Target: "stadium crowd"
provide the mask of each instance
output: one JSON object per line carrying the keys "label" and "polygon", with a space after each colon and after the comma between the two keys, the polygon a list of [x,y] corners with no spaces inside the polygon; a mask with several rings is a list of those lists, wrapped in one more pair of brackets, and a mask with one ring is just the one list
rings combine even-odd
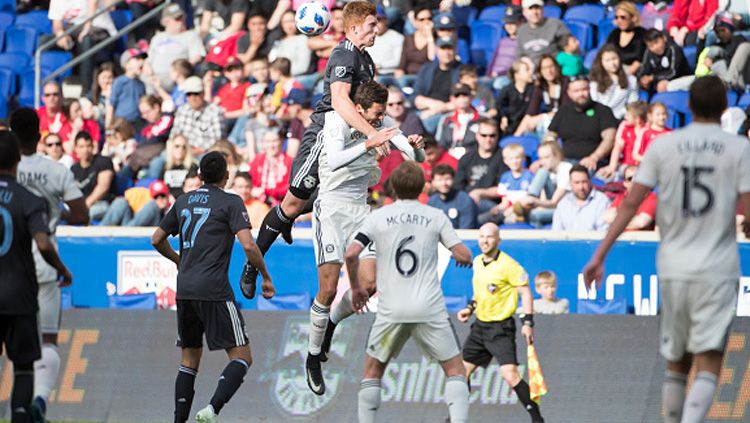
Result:
{"label": "stadium crowd", "polygon": [[[420,200],[445,211],[455,228],[472,229],[491,221],[509,228],[550,228],[560,230],[605,230],[613,218],[651,141],[690,120],[686,90],[696,77],[715,73],[732,89],[722,126],[727,132],[750,134],[750,94],[746,94],[750,73],[750,19],[747,1],[676,0],[672,3],[604,3],[573,0],[547,1],[378,0],[379,37],[369,52],[377,65],[377,80],[390,88],[386,111],[405,134],[424,134],[427,159],[423,165],[427,182]],[[294,9],[305,1],[185,0],[169,4],[159,15],[132,33],[124,49],[115,43],[79,65],[71,76],[41,86],[39,152],[70,167],[84,194],[93,220],[103,225],[156,226],[176,197],[198,184],[196,160],[209,151],[220,151],[227,159],[231,175],[227,186],[243,198],[255,227],[287,191],[291,164],[322,88],[321,76],[331,51],[344,37],[341,1],[323,0],[332,12],[329,30],[316,38],[303,35],[296,30]],[[117,32],[112,16],[140,17],[157,3],[132,0],[57,41],[55,48],[78,55]],[[53,33],[40,35],[40,40],[51,39],[92,13],[91,6],[106,7],[107,1],[21,0],[18,13],[45,9]],[[392,201],[387,177],[404,159],[396,151],[381,161],[382,179],[371,188],[371,204],[378,206]],[[652,194],[629,225],[630,230],[653,230],[658,194]],[[11,110],[22,104],[14,97],[7,98]]]}

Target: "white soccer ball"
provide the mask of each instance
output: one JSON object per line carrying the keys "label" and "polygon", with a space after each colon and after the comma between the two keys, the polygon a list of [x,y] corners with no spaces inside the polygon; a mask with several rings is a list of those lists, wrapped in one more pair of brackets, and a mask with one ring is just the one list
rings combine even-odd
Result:
{"label": "white soccer ball", "polygon": [[296,12],[295,21],[297,29],[303,34],[310,36],[314,36],[322,34],[328,27],[331,18],[330,13],[325,5],[316,1],[313,1],[302,4]]}

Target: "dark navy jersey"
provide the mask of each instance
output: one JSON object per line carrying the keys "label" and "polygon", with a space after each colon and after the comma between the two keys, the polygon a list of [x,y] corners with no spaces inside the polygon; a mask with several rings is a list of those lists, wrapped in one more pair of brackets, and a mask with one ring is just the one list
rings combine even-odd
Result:
{"label": "dark navy jersey", "polygon": [[317,104],[315,111],[311,118],[313,121],[322,125],[324,121],[324,116],[326,112],[333,110],[330,85],[335,82],[339,81],[351,84],[349,96],[353,98],[356,91],[359,86],[374,79],[375,69],[375,65],[369,53],[354,46],[352,42],[345,38],[333,49],[326,66],[324,74],[324,89],[323,96]]}
{"label": "dark navy jersey", "polygon": [[45,201],[36,196],[16,182],[15,178],[0,175],[0,315],[22,315],[35,314],[38,310],[37,296],[38,286],[32,248],[33,235],[40,232],[49,233],[46,205]]}
{"label": "dark navy jersey", "polygon": [[226,192],[214,186],[205,185],[200,188],[180,196],[161,222],[160,228],[170,235],[179,235],[180,243],[180,263],[178,269],[176,298],[181,300],[234,301],[227,274],[236,233],[243,229],[251,229],[244,204],[240,197]]}

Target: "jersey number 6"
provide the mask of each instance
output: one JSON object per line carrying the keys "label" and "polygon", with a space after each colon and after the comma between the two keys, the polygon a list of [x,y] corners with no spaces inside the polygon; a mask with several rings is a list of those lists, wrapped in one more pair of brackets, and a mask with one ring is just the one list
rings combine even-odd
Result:
{"label": "jersey number 6", "polygon": [[[406,248],[406,246],[414,240],[414,236],[408,236],[400,241],[395,255],[395,262],[398,272],[403,276],[408,278],[414,275],[418,267],[418,258],[415,252]],[[410,266],[406,268],[402,265],[405,263]]]}

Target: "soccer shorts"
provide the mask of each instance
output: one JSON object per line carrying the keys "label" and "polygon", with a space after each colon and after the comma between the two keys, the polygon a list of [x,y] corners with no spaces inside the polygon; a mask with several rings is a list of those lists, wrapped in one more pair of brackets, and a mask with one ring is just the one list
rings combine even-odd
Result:
{"label": "soccer shorts", "polygon": [[[356,204],[349,202],[317,198],[314,204],[313,211],[313,230],[315,238],[314,247],[317,266],[328,263],[343,263],[345,251],[356,235],[358,230],[370,212],[370,206],[365,204]],[[374,258],[375,251],[371,243],[361,254],[360,258]]]}
{"label": "soccer shorts", "polygon": [[738,283],[737,279],[714,282],[660,279],[661,311],[661,337],[660,350],[665,359],[675,362],[681,360],[686,353],[696,354],[711,351],[724,351],[732,321],[736,313]]}
{"label": "soccer shorts", "polygon": [[318,168],[318,159],[324,144],[323,139],[323,124],[313,121],[305,131],[298,151],[293,161],[289,181],[289,191],[298,198],[305,200],[309,199],[315,191],[319,185]]}
{"label": "soccer shorts", "polygon": [[426,356],[440,362],[446,361],[460,354],[460,347],[458,338],[450,320],[446,317],[445,319],[418,323],[397,323],[383,321],[378,314],[372,326],[367,341],[366,353],[380,362],[385,363],[398,356],[401,350],[408,339],[412,338]]}
{"label": "soccer shorts", "polygon": [[511,317],[499,322],[484,322],[477,320],[471,326],[470,333],[465,342],[463,348],[463,360],[481,367],[486,367],[494,356],[499,365],[518,364],[516,353],[516,327],[514,318]]}
{"label": "soccer shorts", "polygon": [[209,351],[225,349],[246,345],[249,341],[243,317],[234,301],[215,301],[183,300],[177,299],[177,320],[178,332],[176,346],[183,348],[202,348],[204,332]]}
{"label": "soccer shorts", "polygon": [[39,321],[42,334],[58,334],[61,322],[61,291],[56,282],[46,282],[44,283],[39,283],[38,299],[39,307]]}
{"label": "soccer shorts", "polygon": [[36,314],[31,314],[27,315],[0,315],[0,355],[2,355],[4,346],[8,357],[12,362],[21,363],[32,363],[41,357],[41,342]]}

